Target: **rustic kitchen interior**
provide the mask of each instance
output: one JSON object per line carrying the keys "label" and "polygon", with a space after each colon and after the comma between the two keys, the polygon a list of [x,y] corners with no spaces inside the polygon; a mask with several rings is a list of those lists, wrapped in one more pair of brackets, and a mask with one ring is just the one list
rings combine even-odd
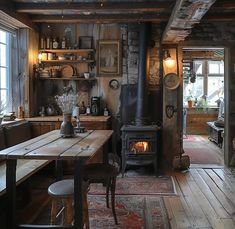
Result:
{"label": "rustic kitchen interior", "polygon": [[[234,17],[235,3],[231,0],[205,0],[105,1],[96,0],[90,1],[67,0],[63,1],[23,0],[3,0],[0,4],[0,158],[0,198],[1,204],[0,219],[5,228],[26,228],[28,223],[33,228],[39,228],[38,221],[60,227],[64,224],[69,228],[117,228],[132,228],[135,224],[126,225],[127,220],[119,210],[120,184],[125,184],[127,177],[136,185],[137,179],[153,179],[170,178],[175,190],[170,194],[158,187],[155,191],[157,195],[141,194],[145,202],[143,213],[133,211],[140,219],[137,228],[156,228],[156,216],[150,212],[158,208],[150,204],[152,196],[159,201],[161,208],[158,224],[159,228],[235,228],[233,214],[235,207],[234,193],[235,135],[234,129],[235,79],[235,36]],[[100,210],[95,208],[93,216],[92,207],[96,206],[89,189],[93,190],[92,179],[87,178],[89,185],[84,195],[83,170],[97,164],[101,166],[96,174],[111,180],[105,185],[111,189],[110,194],[112,198],[110,209],[104,204],[104,209],[110,213],[110,219],[94,216]],[[65,218],[59,223],[52,220],[51,204],[54,195],[49,195],[53,182],[63,181],[69,178],[73,178],[74,211],[67,213],[66,205],[62,206],[61,215]],[[107,172],[109,162],[113,172]],[[130,193],[128,197],[133,197],[134,193]],[[83,201],[88,197],[87,204]],[[43,197],[36,194],[43,193]]]}

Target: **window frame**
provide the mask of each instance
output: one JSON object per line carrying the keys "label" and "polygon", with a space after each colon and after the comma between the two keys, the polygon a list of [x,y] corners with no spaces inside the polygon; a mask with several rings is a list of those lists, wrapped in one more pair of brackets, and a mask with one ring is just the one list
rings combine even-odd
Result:
{"label": "window frame", "polygon": [[[0,91],[6,91],[6,100],[2,102],[6,103],[6,110],[3,112],[7,112],[11,111],[12,105],[12,70],[11,72],[12,60],[11,62],[12,57],[11,53],[12,49],[12,35],[9,31],[3,30],[5,29],[0,28],[1,31],[5,33],[6,33],[6,43],[0,41],[0,45],[1,44],[6,46],[6,61],[5,66],[0,65],[0,69],[2,69],[2,68],[6,69],[6,87],[3,88],[0,81]],[[0,95],[0,100],[2,100],[1,96],[1,92]],[[0,76],[1,78],[1,74],[0,72]]]}
{"label": "window frame", "polygon": [[[193,64],[193,70],[195,70],[196,63],[198,62],[202,63],[202,74],[196,74],[198,78],[199,77],[203,77],[203,93],[208,96],[208,82],[209,78],[222,77],[224,78],[224,73],[209,73],[209,66],[210,62],[225,62],[222,60],[192,60]],[[184,86],[183,89],[184,90],[183,93],[185,96],[184,101],[185,102],[186,102],[186,98],[189,97],[185,95],[188,93],[185,92],[186,86]],[[216,105],[212,105],[208,104],[208,100],[207,102],[207,106],[211,108],[216,107]],[[220,71],[221,69],[219,65],[219,67],[219,72],[222,72]],[[184,83],[185,85],[185,81],[184,79]],[[224,64],[223,65],[224,67]]]}

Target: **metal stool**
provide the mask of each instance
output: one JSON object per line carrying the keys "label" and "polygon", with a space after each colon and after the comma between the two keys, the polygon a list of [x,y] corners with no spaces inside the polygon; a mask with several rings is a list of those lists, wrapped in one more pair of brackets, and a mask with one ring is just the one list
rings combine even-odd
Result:
{"label": "metal stool", "polygon": [[[52,184],[48,187],[48,194],[52,197],[51,216],[50,222],[51,224],[55,224],[56,218],[58,215],[62,213],[62,224],[65,225],[70,225],[73,223],[73,219],[74,215],[73,212],[74,206],[73,208],[74,187],[74,180],[72,179],[65,179],[60,181],[59,181]],[[88,182],[84,184],[84,189],[82,194],[83,196],[83,217],[84,215],[83,221],[86,226],[86,229],[89,229],[89,224],[88,207],[87,198],[88,186]],[[61,207],[59,207],[60,202],[61,203],[62,203]]]}
{"label": "metal stool", "polygon": [[116,182],[116,178],[118,174],[118,170],[115,166],[107,164],[97,163],[93,163],[95,164],[88,164],[84,166],[84,180],[89,182],[90,184],[93,183],[102,183],[106,185],[106,205],[109,209],[109,190],[111,190],[111,200],[112,210],[115,222],[115,224],[118,224],[115,209],[115,192]]}

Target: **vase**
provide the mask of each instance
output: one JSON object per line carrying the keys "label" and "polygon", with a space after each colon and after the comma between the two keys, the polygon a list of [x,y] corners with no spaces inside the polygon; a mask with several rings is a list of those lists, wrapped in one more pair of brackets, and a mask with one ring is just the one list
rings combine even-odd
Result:
{"label": "vase", "polygon": [[60,132],[61,136],[64,137],[73,137],[74,135],[74,128],[72,124],[72,114],[70,113],[63,113],[63,121],[61,125]]}

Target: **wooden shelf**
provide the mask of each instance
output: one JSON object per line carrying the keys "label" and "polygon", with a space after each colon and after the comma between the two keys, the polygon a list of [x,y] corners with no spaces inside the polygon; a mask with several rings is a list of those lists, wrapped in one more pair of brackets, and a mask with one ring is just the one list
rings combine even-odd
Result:
{"label": "wooden shelf", "polygon": [[87,79],[80,77],[70,77],[72,78],[66,77],[67,78],[61,77],[54,78],[50,77],[41,77],[38,79],[45,80],[68,80],[83,81],[94,81],[97,79],[93,77],[88,79]]}
{"label": "wooden shelf", "polygon": [[91,63],[95,61],[93,60],[47,60],[43,61],[40,62],[44,63]]}
{"label": "wooden shelf", "polygon": [[93,49],[41,49],[43,50],[39,50],[39,52],[45,52],[60,53],[74,53],[87,52],[91,52],[95,50]]}

